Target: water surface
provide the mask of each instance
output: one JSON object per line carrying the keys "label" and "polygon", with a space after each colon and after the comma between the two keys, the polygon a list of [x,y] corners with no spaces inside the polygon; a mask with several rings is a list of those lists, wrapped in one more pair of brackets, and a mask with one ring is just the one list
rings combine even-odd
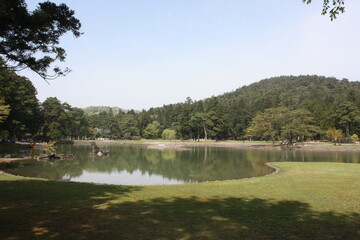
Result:
{"label": "water surface", "polygon": [[[294,151],[268,151],[252,149],[243,149],[212,147],[194,147],[184,151],[147,149],[146,147],[130,145],[123,145],[101,146],[102,150],[111,151],[110,157],[100,157],[92,155],[90,146],[76,145],[61,145],[56,147],[57,153],[72,154],[78,157],[73,160],[60,160],[44,162],[32,161],[25,161],[0,164],[0,169],[17,175],[51,179],[112,184],[133,185],[149,185],[178,184],[222,180],[237,179],[262,176],[270,173],[274,170],[264,164],[268,162],[281,161],[300,161],[309,162],[313,161],[334,162],[345,162],[360,163],[360,152],[316,152]],[[11,154],[23,154],[28,149],[18,149]],[[5,149],[0,155],[7,154]],[[40,154],[38,152],[28,154]]]}

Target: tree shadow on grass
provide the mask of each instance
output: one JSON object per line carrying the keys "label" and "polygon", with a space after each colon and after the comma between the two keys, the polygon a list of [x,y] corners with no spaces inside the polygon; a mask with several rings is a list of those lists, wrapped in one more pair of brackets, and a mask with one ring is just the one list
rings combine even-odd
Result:
{"label": "tree shadow on grass", "polygon": [[[332,212],[317,212],[311,209],[309,205],[298,201],[275,201],[263,199],[225,198],[200,199],[196,197],[184,198],[159,198],[141,201],[115,203],[110,201],[140,189],[135,187],[83,185],[79,184],[52,182],[37,182],[38,186],[30,186],[39,193],[30,193],[34,196],[43,192],[41,197],[30,198],[27,194],[25,199],[21,199],[21,195],[7,197],[0,196],[1,203],[0,214],[0,239],[169,239],[249,239],[266,240],[270,239],[295,240],[330,240],[338,240],[343,239],[356,240],[360,239],[360,213],[339,214]],[[18,183],[10,182],[0,182],[0,190],[9,193],[19,192],[13,188],[26,188],[32,181],[19,181]],[[63,193],[57,193],[60,188]],[[56,193],[51,189],[57,188]]]}
{"label": "tree shadow on grass", "polygon": [[[94,184],[53,181],[28,180],[0,181],[0,239],[73,239],[72,236],[76,239],[93,239],[84,230],[88,221],[94,221],[94,228],[99,227],[101,218],[97,221],[98,217],[103,213],[107,203],[112,200],[124,197],[131,192],[141,190],[141,187],[131,186],[98,185]],[[77,231],[80,235],[76,235]]]}
{"label": "tree shadow on grass", "polygon": [[156,199],[149,201],[141,201],[134,204],[121,204],[113,207],[108,211],[122,212],[126,209],[133,209],[122,219],[114,220],[113,224],[120,226],[128,226],[115,236],[125,239],[256,239],[260,240],[265,239],[325,239],[360,239],[360,215],[355,213],[350,215],[338,214],[331,212],[316,212],[311,210],[309,205],[296,201],[287,201],[273,202],[263,199],[255,199],[230,198],[203,200],[193,197],[192,198]]}

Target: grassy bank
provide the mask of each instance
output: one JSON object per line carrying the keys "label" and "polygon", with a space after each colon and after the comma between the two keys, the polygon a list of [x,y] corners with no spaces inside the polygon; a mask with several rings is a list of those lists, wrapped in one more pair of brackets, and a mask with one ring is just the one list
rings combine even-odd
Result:
{"label": "grassy bank", "polygon": [[143,187],[100,185],[50,181],[30,179],[0,175],[0,239],[261,239],[327,239],[360,239],[360,164],[324,163],[273,163],[281,169],[278,173],[264,177],[231,181],[169,186],[149,186]]}

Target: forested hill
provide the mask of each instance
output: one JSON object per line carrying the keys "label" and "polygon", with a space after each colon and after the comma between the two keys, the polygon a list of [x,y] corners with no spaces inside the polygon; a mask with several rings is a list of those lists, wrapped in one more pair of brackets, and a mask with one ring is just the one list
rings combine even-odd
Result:
{"label": "forested hill", "polygon": [[346,102],[351,102],[358,107],[360,107],[360,82],[349,82],[347,79],[339,80],[335,78],[330,78],[311,75],[313,76],[283,76],[266,79],[238,89],[233,92],[224,94],[217,97],[218,101],[226,108],[235,112],[239,109],[243,109],[253,118],[257,112],[261,112],[268,108],[284,107],[288,107],[292,109],[297,109],[302,108],[307,110],[314,114],[318,121],[316,122],[321,122],[328,118],[331,112],[335,112],[339,105]]}
{"label": "forested hill", "polygon": [[312,104],[318,105],[321,104],[338,104],[342,102],[348,101],[360,103],[360,82],[349,82],[347,79],[339,80],[335,78],[330,78],[311,75],[313,76],[284,76],[265,79],[247,86],[238,89],[233,92],[224,94],[217,98],[227,101],[245,101],[256,109],[263,110],[267,108],[284,106],[291,107],[304,107],[310,110]]}
{"label": "forested hill", "polygon": [[[155,116],[161,125],[167,128],[176,128],[178,133],[187,136],[187,131],[195,120],[190,121],[193,116],[197,113],[207,114],[206,119],[212,119],[210,125],[217,125],[216,132],[219,134],[213,134],[220,138],[238,138],[246,135],[246,130],[249,126],[252,119],[258,114],[269,108],[286,107],[293,110],[298,109],[306,109],[311,113],[316,125],[325,130],[333,127],[345,130],[339,111],[348,111],[360,108],[360,82],[350,82],[345,79],[341,80],[314,75],[306,76],[284,76],[265,79],[247,86],[242,87],[232,92],[198,101],[193,102],[189,98],[185,103],[166,105],[160,108],[154,108],[142,114]],[[358,131],[359,126],[354,121],[351,131],[353,133]],[[199,121],[205,117],[197,115]]]}

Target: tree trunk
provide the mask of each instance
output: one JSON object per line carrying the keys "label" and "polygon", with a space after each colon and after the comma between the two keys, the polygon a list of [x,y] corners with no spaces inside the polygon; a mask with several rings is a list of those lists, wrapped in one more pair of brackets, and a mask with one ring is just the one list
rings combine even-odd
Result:
{"label": "tree trunk", "polygon": [[350,135],[350,126],[349,122],[346,126],[346,137],[349,137]]}
{"label": "tree trunk", "polygon": [[290,134],[289,139],[290,137],[289,142],[290,144],[288,145],[293,145],[293,136],[291,131],[290,133],[289,136]]}

